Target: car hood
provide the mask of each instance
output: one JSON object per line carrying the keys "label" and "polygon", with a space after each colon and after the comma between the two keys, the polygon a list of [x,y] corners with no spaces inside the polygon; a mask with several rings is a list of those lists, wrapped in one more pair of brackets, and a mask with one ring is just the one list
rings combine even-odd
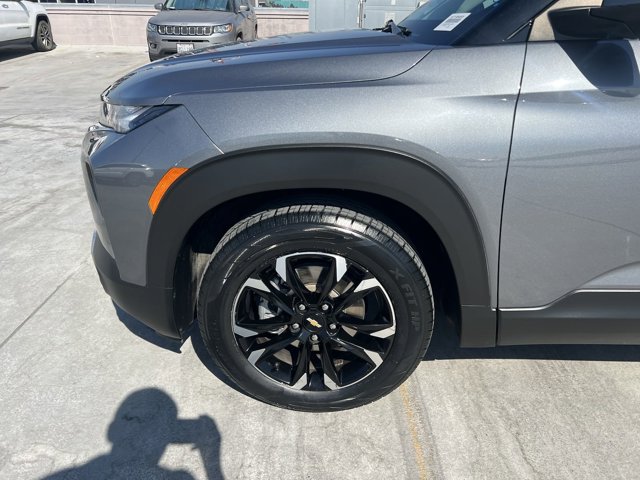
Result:
{"label": "car hood", "polygon": [[169,98],[188,93],[311,85],[324,85],[338,83],[379,80],[396,76],[410,69],[429,52],[430,47],[414,42],[400,35],[367,30],[356,30],[322,33],[312,33],[289,35],[201,50],[195,53],[181,54],[146,65],[130,73],[117,81],[103,93],[103,98],[112,104],[129,105],[153,105],[172,102]]}
{"label": "car hood", "polygon": [[211,24],[216,25],[228,23],[232,23],[236,17],[235,13],[231,12],[196,10],[166,10],[159,13],[150,19],[150,23],[162,25],[206,25]]}

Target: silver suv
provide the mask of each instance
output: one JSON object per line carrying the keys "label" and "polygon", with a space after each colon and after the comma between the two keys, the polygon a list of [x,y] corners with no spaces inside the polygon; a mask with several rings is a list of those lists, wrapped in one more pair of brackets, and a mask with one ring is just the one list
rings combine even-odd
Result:
{"label": "silver suv", "polygon": [[[585,6],[584,0],[431,0],[400,23],[376,31],[356,30],[275,37],[158,61],[126,75],[104,92],[100,122],[85,135],[82,168],[97,229],[92,254],[105,289],[123,310],[165,335],[184,342],[195,321],[209,352],[234,383],[254,398],[288,408],[314,411],[350,408],[375,400],[402,383],[424,358],[435,322],[454,322],[463,347],[564,343],[640,344],[640,0],[593,0],[602,6]],[[151,170],[148,178],[133,181],[126,176],[143,165]]]}
{"label": "silver suv", "polygon": [[255,12],[250,4],[250,0],[167,0],[154,6],[161,12],[149,20],[147,27],[147,40],[149,51],[149,57],[152,61],[171,54],[186,52],[215,45],[230,43],[243,40],[254,40],[257,36],[257,22]]}

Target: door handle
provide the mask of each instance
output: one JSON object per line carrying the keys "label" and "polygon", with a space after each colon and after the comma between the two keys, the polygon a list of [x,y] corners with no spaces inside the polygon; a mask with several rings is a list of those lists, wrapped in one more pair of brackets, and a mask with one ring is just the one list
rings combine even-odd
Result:
{"label": "door handle", "polygon": [[2,4],[2,7],[4,8],[8,8],[10,7],[6,4]]}

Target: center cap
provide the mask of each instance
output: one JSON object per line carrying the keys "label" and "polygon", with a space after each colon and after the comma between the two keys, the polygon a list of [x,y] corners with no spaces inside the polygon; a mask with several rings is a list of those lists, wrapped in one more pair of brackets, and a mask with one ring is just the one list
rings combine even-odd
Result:
{"label": "center cap", "polygon": [[322,329],[323,325],[323,323],[317,318],[310,317],[306,317],[304,321],[304,325],[307,330],[313,332],[317,332]]}

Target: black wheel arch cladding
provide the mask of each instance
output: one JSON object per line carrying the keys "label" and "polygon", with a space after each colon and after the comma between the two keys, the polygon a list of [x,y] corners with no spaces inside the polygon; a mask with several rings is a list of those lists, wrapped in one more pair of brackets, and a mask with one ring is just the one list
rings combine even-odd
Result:
{"label": "black wheel arch cladding", "polygon": [[152,221],[147,250],[147,276],[149,285],[167,288],[173,288],[176,260],[188,232],[198,219],[217,206],[240,197],[263,192],[292,190],[301,188],[345,190],[374,193],[402,203],[422,217],[434,230],[446,248],[456,276],[461,304],[490,307],[490,290],[486,253],[478,224],[468,203],[457,187],[441,172],[420,160],[401,153],[357,147],[333,146],[308,147],[276,148],[242,152],[221,156],[194,167],[175,183],[163,199]]}

